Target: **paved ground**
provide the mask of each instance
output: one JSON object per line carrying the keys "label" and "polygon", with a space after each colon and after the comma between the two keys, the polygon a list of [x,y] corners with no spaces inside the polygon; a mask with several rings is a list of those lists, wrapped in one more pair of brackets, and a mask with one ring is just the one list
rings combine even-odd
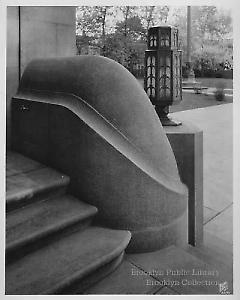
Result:
{"label": "paved ground", "polygon": [[225,104],[227,105],[210,106],[212,107],[189,110],[172,114],[177,119],[190,122],[202,129],[204,134],[204,177],[204,229],[213,234],[230,243],[232,243],[232,221],[233,211],[232,213],[233,197],[233,145],[232,104]]}

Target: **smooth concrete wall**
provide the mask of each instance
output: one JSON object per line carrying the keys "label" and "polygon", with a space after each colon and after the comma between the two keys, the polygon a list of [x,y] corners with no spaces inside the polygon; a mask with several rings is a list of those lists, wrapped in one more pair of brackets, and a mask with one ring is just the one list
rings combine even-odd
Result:
{"label": "smooth concrete wall", "polygon": [[11,145],[11,99],[16,93],[19,82],[19,71],[21,75],[28,63],[33,59],[47,57],[54,57],[71,56],[75,55],[76,50],[75,41],[75,7],[33,7],[22,6],[20,7],[7,7],[7,144],[9,149]]}
{"label": "smooth concrete wall", "polygon": [[10,148],[11,125],[11,100],[12,96],[16,94],[18,86],[19,80],[19,21],[18,17],[19,15],[19,11],[18,7],[8,7],[7,12],[7,57],[6,80],[6,91],[7,103],[6,107],[7,111],[7,147]]}
{"label": "smooth concrete wall", "polygon": [[27,64],[33,59],[37,58],[52,57],[71,56],[75,55],[75,46],[75,7],[20,7],[20,22],[21,32],[20,36],[21,40],[21,74],[22,74]]}

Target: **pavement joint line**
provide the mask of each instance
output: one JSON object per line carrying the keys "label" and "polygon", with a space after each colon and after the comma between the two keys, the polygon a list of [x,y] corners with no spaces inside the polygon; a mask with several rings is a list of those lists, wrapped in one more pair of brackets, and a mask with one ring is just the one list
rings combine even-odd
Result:
{"label": "pavement joint line", "polygon": [[151,289],[148,293],[147,291],[147,295],[156,295],[159,291],[165,287],[167,286],[163,286],[159,288],[158,286],[155,287],[153,287],[152,290]]}
{"label": "pavement joint line", "polygon": [[154,294],[155,295],[161,290],[165,288],[166,287],[170,290],[177,294],[178,295],[182,295],[180,294],[175,290],[173,288],[166,285],[164,285],[158,289]]}
{"label": "pavement joint line", "polygon": [[162,286],[156,290],[153,294],[155,295],[166,286]]}
{"label": "pavement joint line", "polygon": [[211,210],[216,211],[216,210],[208,206],[204,205],[204,207]]}
{"label": "pavement joint line", "polygon": [[221,213],[219,212],[217,212],[216,215],[212,216],[210,219],[205,222],[203,222],[203,225],[206,225],[207,224],[214,219]]}
{"label": "pavement joint line", "polygon": [[130,258],[126,257],[126,260],[135,267],[142,271],[148,275],[147,272],[148,274],[148,272],[144,270],[144,269],[133,262],[132,262]]}
{"label": "pavement joint line", "polygon": [[[161,282],[158,279],[153,276],[148,274],[148,271],[145,271],[144,269],[133,262],[132,262],[130,258],[127,257],[126,260],[132,265],[138,269],[142,271],[147,275],[153,279],[159,282]],[[154,288],[147,294],[156,294],[159,290],[160,292],[160,289],[168,285],[163,285],[162,287],[156,290]]]}
{"label": "pavement joint line", "polygon": [[223,213],[225,211],[233,205],[233,203],[231,203],[225,207],[220,213]]}
{"label": "pavement joint line", "polygon": [[205,223],[202,225],[205,225],[212,221],[214,219],[221,214],[221,210],[220,212],[217,212],[217,214],[211,218]]}
{"label": "pavement joint line", "polygon": [[205,206],[203,207],[206,208],[212,211],[214,211],[214,213],[217,213],[215,214],[210,218],[206,221],[204,222],[203,220],[203,227],[205,225],[214,218],[215,218],[215,217],[217,214],[218,212],[215,210],[209,207]]}
{"label": "pavement joint line", "polygon": [[208,224],[210,222],[221,214],[230,207],[233,203],[230,204],[223,209],[222,211],[218,212],[217,213],[217,214],[204,223],[202,224],[204,225]]}
{"label": "pavement joint line", "polygon": [[145,273],[147,273],[145,274],[153,278],[154,280],[158,281],[160,280],[152,275],[148,274],[150,272],[145,270],[144,271],[143,267],[139,266],[134,263],[128,258],[127,259],[133,266],[137,267],[137,268]]}

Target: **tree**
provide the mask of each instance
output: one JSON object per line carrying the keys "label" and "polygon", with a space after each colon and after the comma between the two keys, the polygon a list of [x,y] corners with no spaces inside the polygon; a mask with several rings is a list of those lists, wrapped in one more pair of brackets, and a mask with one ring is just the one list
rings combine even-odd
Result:
{"label": "tree", "polygon": [[134,41],[142,39],[145,33],[144,27],[143,26],[141,22],[141,19],[137,16],[133,16],[122,22],[118,22],[116,25],[116,33],[123,35],[126,40],[127,41],[132,40],[130,41]]}
{"label": "tree", "polygon": [[169,6],[157,6],[154,13],[155,14],[154,19],[155,19],[155,23],[158,23],[158,25],[160,25],[159,23],[162,23],[166,24],[168,20],[169,12],[170,9]]}
{"label": "tree", "polygon": [[102,48],[102,53],[104,56],[106,45],[106,21],[108,14],[112,15],[112,11],[111,13],[110,11],[112,7],[110,6],[101,6],[99,7],[98,8],[98,12],[97,23],[98,21],[101,25],[101,30]]}
{"label": "tree", "polygon": [[[81,35],[86,37],[85,41],[87,38],[93,42],[97,43],[102,49],[104,53],[105,43],[106,33],[107,29],[106,26],[107,22],[107,18],[111,16],[113,13],[113,7],[111,6],[80,6],[77,10],[77,35]],[[91,39],[88,38],[91,37]]]}
{"label": "tree", "polygon": [[[225,60],[226,59],[231,60],[232,53],[231,52],[231,46],[228,50],[224,40],[231,35],[232,29],[232,23],[231,16],[229,11],[224,12],[214,6],[192,6],[192,22],[191,26],[192,34],[192,56],[193,60],[196,60],[195,65],[201,65],[202,69],[206,67],[206,63],[210,69],[210,66],[216,68],[220,59]],[[186,28],[187,24],[187,7],[176,8],[174,14],[174,25],[179,28],[179,34],[180,46],[184,52],[183,61],[187,61],[185,56],[186,52],[187,34]]]}
{"label": "tree", "polygon": [[120,6],[116,8],[119,12],[118,17],[122,14],[122,19],[119,20],[116,24],[115,28],[115,32],[117,35],[121,44],[122,49],[121,52],[121,63],[127,68],[129,55],[128,43],[129,39],[133,38],[133,33],[136,28],[140,25],[137,19],[134,15],[136,7],[134,6]]}
{"label": "tree", "polygon": [[192,8],[193,14],[192,12],[193,26],[195,35],[202,40],[220,40],[224,38],[224,36],[232,30],[231,21],[231,17],[229,14],[225,14],[218,9],[214,6],[195,6]]}
{"label": "tree", "polygon": [[134,15],[126,19],[121,22],[116,23],[116,30],[115,34],[117,34],[119,41],[120,45],[118,46],[122,46],[122,62],[121,62],[126,68],[131,69],[132,64],[133,60],[137,60],[138,55],[134,45],[139,42],[141,43],[142,42],[145,35],[145,30],[142,25],[141,20],[138,16]]}
{"label": "tree", "polygon": [[[140,59],[140,49],[144,49],[144,45],[149,27],[167,24],[170,20],[172,25],[176,25],[179,29],[179,36],[180,46],[184,54],[186,53],[187,35],[186,24],[187,26],[187,7],[178,7],[173,9],[173,15],[169,6],[82,6],[77,9],[77,41],[78,45],[97,45],[102,49],[101,54],[114,59],[123,64],[124,66],[129,67],[129,60],[133,59],[136,60]],[[216,7],[212,6],[193,6],[192,11],[192,58],[196,60],[197,64],[202,62],[203,66],[207,61],[209,65],[216,64],[222,59],[227,60],[231,63],[232,59],[232,44],[231,40],[232,26],[231,15],[229,11],[222,11]],[[224,43],[227,37],[230,45]],[[213,59],[215,49],[217,59]],[[204,57],[204,62],[199,58]],[[183,55],[183,61],[187,60]]]}
{"label": "tree", "polygon": [[106,36],[105,53],[104,53],[106,57],[110,58],[122,64],[123,64],[124,58],[123,47],[123,43],[122,36],[118,34],[114,33],[110,34],[109,34]]}
{"label": "tree", "polygon": [[146,30],[146,33],[149,28],[149,27],[154,26],[154,12],[156,8],[155,6],[145,6],[141,8],[142,12],[141,17],[143,26]]}
{"label": "tree", "polygon": [[147,33],[149,28],[153,26],[164,24],[166,24],[168,20],[169,10],[169,6],[145,6],[141,7],[138,7],[138,15],[141,20],[142,25],[145,30],[145,39],[147,39]]}

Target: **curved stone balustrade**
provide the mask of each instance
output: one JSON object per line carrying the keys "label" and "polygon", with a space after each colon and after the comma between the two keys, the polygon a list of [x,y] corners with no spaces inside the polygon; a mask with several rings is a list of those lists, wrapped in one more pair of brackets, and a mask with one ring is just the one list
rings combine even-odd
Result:
{"label": "curved stone balustrade", "polygon": [[14,148],[37,159],[56,168],[70,176],[71,180],[71,192],[85,201],[98,207],[99,213],[99,222],[112,228],[127,229],[132,232],[132,239],[129,246],[129,251],[136,252],[149,251],[161,248],[180,241],[186,242],[186,232],[187,189],[180,180],[176,163],[172,150],[158,117],[146,94],[135,78],[124,67],[109,59],[96,56],[80,56],[68,58],[40,59],[30,62],[22,77],[17,95],[13,99],[13,116]]}

